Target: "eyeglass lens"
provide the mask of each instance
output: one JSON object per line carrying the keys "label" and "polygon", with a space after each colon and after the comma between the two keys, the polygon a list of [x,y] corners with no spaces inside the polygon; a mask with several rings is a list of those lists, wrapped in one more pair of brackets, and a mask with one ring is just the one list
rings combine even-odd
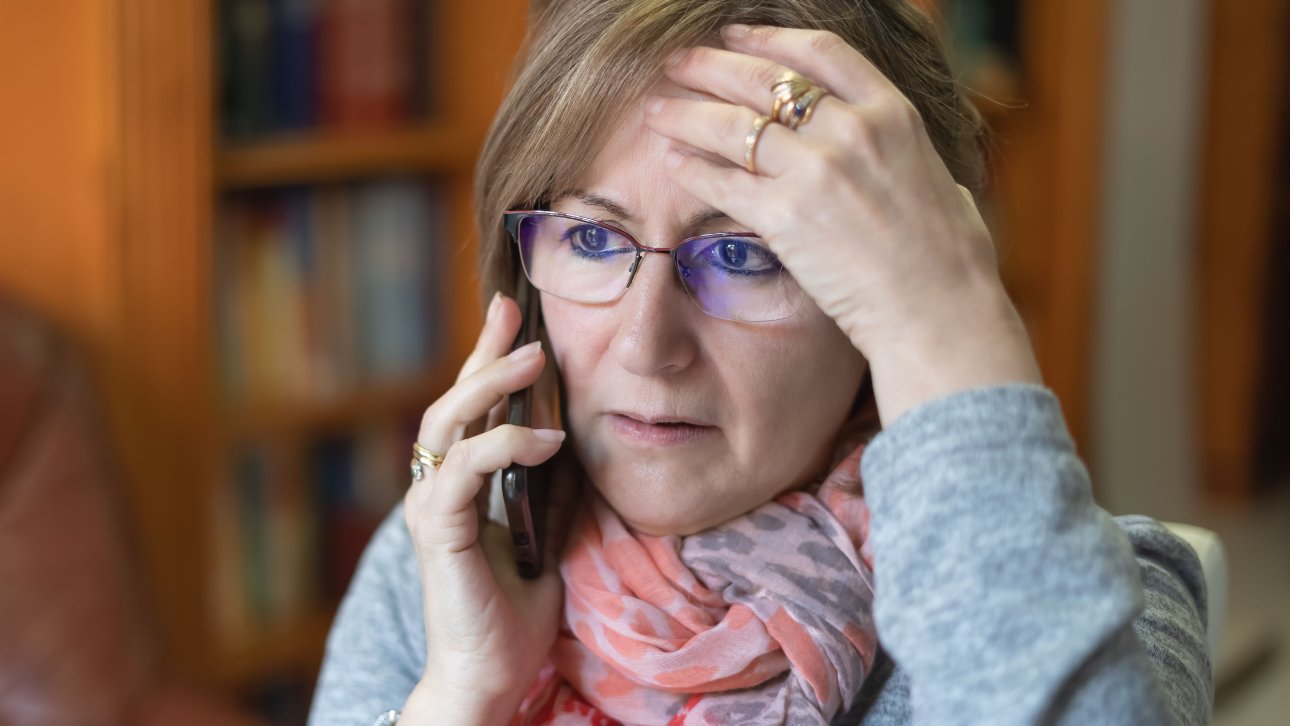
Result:
{"label": "eyeglass lens", "polygon": [[[673,255],[679,279],[687,292],[707,314],[729,320],[763,323],[792,316],[804,296],[801,288],[773,254],[758,238],[717,234],[692,238],[677,247]],[[627,236],[611,228],[580,219],[553,214],[528,214],[520,218],[514,228],[524,270],[535,287],[549,294],[578,302],[607,303],[622,295],[629,283],[638,249]]]}

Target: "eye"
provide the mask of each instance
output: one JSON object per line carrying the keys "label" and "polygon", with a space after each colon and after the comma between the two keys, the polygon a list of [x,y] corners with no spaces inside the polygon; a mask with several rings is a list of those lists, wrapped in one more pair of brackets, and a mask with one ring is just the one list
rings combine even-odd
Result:
{"label": "eye", "polygon": [[577,256],[585,258],[601,258],[611,256],[632,250],[629,245],[624,245],[622,240],[611,230],[597,225],[584,223],[572,226],[563,233],[562,240],[568,243],[572,252]]}
{"label": "eye", "polygon": [[597,226],[584,224],[571,228],[565,236],[576,246],[587,252],[602,252],[609,243],[609,231]]}
{"label": "eye", "polygon": [[779,273],[783,266],[769,249],[747,238],[730,237],[718,239],[709,245],[702,251],[701,256],[708,265],[715,267],[728,274],[751,275],[769,275]]}

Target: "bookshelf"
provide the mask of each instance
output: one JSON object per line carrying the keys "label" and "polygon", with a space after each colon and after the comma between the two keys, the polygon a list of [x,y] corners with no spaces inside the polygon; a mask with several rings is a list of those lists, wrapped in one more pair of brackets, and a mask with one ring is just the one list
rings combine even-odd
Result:
{"label": "bookshelf", "polygon": [[[286,681],[313,682],[343,574],[314,571],[293,591],[272,585],[267,596],[278,599],[271,618],[230,630],[238,594],[220,594],[220,577],[228,578],[226,552],[243,546],[237,533],[221,540],[219,531],[243,528],[227,495],[258,493],[238,483],[238,472],[261,466],[289,497],[286,512],[316,505],[304,498],[324,462],[386,458],[389,470],[406,480],[406,446],[387,458],[370,453],[404,436],[421,411],[451,384],[481,325],[471,205],[473,163],[523,36],[528,5],[522,0],[426,1],[410,26],[422,35],[407,73],[413,93],[405,114],[226,135],[222,22],[233,7],[255,14],[311,4],[295,0],[72,0],[5,6],[0,29],[4,95],[17,101],[0,122],[0,149],[11,162],[1,173],[0,288],[43,313],[85,348],[105,404],[105,432],[123,494],[121,507],[140,566],[141,600],[154,627],[158,669],[169,679],[206,686],[235,700],[257,704],[265,689]],[[220,307],[228,295],[221,261],[235,244],[225,227],[230,205],[273,205],[276,196],[327,188],[340,196],[376,185],[423,183],[434,188],[432,216],[440,231],[433,261],[437,335],[416,363],[381,376],[357,378],[327,396],[229,394]],[[410,6],[410,0],[336,0],[349,14]],[[284,270],[273,255],[250,256],[240,262],[264,270]],[[345,522],[350,551],[372,519]]]}
{"label": "bookshelf", "polygon": [[[211,576],[206,582],[208,644],[200,679],[244,699],[271,683],[313,683],[334,610],[367,539],[406,485],[405,455],[421,411],[452,383],[480,325],[471,236],[470,189],[473,164],[523,29],[525,2],[493,2],[477,8],[433,0],[215,0],[212,64],[220,102],[212,107],[211,178],[213,278],[210,282],[215,328],[215,433],[219,451],[208,493]],[[468,45],[475,28],[497,33],[498,17],[505,27],[484,52]],[[459,71],[468,67],[489,85],[482,89]],[[468,86],[469,102],[454,96]]]}

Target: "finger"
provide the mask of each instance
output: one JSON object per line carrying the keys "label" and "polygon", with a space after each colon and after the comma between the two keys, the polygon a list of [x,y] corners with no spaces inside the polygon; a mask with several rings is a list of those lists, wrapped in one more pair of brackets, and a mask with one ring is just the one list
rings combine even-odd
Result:
{"label": "finger", "polygon": [[[695,148],[711,152],[740,167],[744,166],[747,137],[758,114],[747,107],[717,102],[697,101],[672,97],[654,96],[646,101],[646,123],[652,130],[685,143]],[[812,152],[800,135],[777,123],[770,123],[762,131],[755,150],[755,168],[760,176],[777,177],[801,161],[802,155]]]}
{"label": "finger", "polygon": [[671,178],[690,193],[711,206],[728,214],[733,221],[768,238],[786,224],[789,220],[775,220],[774,215],[782,212],[778,205],[765,204],[763,200],[775,197],[774,180],[763,176],[750,174],[741,168],[722,166],[696,155],[683,154],[673,150],[665,158],[665,165]]}
{"label": "finger", "polygon": [[454,518],[466,515],[473,519],[476,515],[474,508],[475,497],[483,485],[494,472],[516,463],[528,466],[535,466],[545,461],[558,451],[565,437],[564,432],[523,427],[505,424],[471,438],[456,442],[449,450],[427,497],[429,511],[445,518]]}
{"label": "finger", "polygon": [[[497,403],[489,412],[484,428],[479,433],[483,430],[490,430],[506,422],[508,411],[508,400],[502,400]],[[550,427],[538,425],[535,421],[535,427],[548,428]]]}
{"label": "finger", "polygon": [[465,379],[489,363],[508,353],[520,326],[521,318],[517,304],[513,299],[497,293],[490,304],[485,320],[475,347],[464,362],[457,377],[457,382]]}
{"label": "finger", "polygon": [[[728,26],[722,29],[724,45],[731,51],[753,55],[795,70],[831,91],[846,103],[857,105],[868,103],[874,95],[899,94],[898,89],[870,60],[836,34],[829,31],[769,26],[741,26],[747,30],[740,35],[738,26]],[[717,60],[721,64],[716,71],[704,68],[716,56],[699,52],[704,61],[687,72],[706,83],[714,83],[713,78],[718,76],[722,83],[738,83],[738,66],[723,58]],[[774,78],[766,83],[766,76],[760,71],[755,71],[742,81],[747,93],[760,93],[760,104],[766,104]],[[686,56],[682,56],[676,67],[686,64]],[[705,91],[708,86],[693,86]]]}
{"label": "finger", "polygon": [[487,415],[493,407],[504,401],[508,395],[532,384],[540,375],[545,359],[539,340],[529,344],[487,364],[454,386],[425,411],[418,435],[418,442],[432,451],[442,451],[466,437],[466,428],[473,422]]}
{"label": "finger", "polygon": [[[705,92],[738,105],[769,115],[773,109],[774,97],[771,92],[773,86],[792,68],[774,60],[747,53],[706,46],[695,46],[682,52],[675,64],[669,66],[665,73],[670,79],[681,85]],[[832,104],[846,105],[848,96],[839,92],[832,86],[818,79],[812,79],[835,94],[819,100],[812,116],[812,125],[818,126],[817,118],[831,116],[829,108]],[[849,77],[847,83],[854,83]]]}

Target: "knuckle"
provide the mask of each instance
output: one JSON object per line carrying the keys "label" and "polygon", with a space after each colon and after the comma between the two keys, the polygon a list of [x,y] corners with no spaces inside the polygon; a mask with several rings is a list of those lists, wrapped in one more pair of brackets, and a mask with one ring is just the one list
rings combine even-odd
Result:
{"label": "knuckle", "polygon": [[807,168],[809,173],[817,178],[831,177],[846,166],[848,154],[848,150],[842,146],[829,145],[819,149],[818,153],[811,155]]}
{"label": "knuckle", "polygon": [[753,62],[747,64],[743,70],[746,83],[752,88],[770,90],[785,69],[768,62]]}
{"label": "knuckle", "polygon": [[871,121],[857,110],[847,109],[846,117],[839,125],[839,139],[842,146],[853,148],[866,149],[875,145],[874,132]]}
{"label": "knuckle", "polygon": [[922,124],[922,118],[914,104],[902,94],[892,93],[885,96],[876,102],[875,106],[878,116],[885,122],[899,128],[913,128]]}
{"label": "knuckle", "polygon": [[421,432],[433,430],[437,421],[441,419],[441,412],[444,398],[441,397],[425,409],[421,418]]}
{"label": "knuckle", "polygon": [[809,48],[819,54],[827,56],[835,53],[847,44],[840,36],[831,31],[821,30],[812,33],[807,42]]}
{"label": "knuckle", "polygon": [[718,201],[727,200],[733,198],[735,192],[734,183],[730,175],[722,175],[711,178],[705,186],[707,193],[713,199]]}
{"label": "knuckle", "polygon": [[474,438],[459,440],[450,445],[444,456],[444,462],[440,468],[451,466],[454,470],[468,468],[476,456]]}
{"label": "knuckle", "polygon": [[692,71],[697,64],[702,64],[710,55],[711,49],[705,46],[693,46],[685,49],[676,56],[676,60],[674,68],[684,74]]}
{"label": "knuckle", "polygon": [[915,129],[923,126],[923,119],[916,106],[909,100],[902,97],[896,105],[898,115],[905,127]]}
{"label": "knuckle", "polygon": [[720,123],[719,138],[727,140],[737,138],[742,148],[743,139],[752,124],[750,119],[745,124],[746,115],[741,108],[730,107],[723,115]]}

